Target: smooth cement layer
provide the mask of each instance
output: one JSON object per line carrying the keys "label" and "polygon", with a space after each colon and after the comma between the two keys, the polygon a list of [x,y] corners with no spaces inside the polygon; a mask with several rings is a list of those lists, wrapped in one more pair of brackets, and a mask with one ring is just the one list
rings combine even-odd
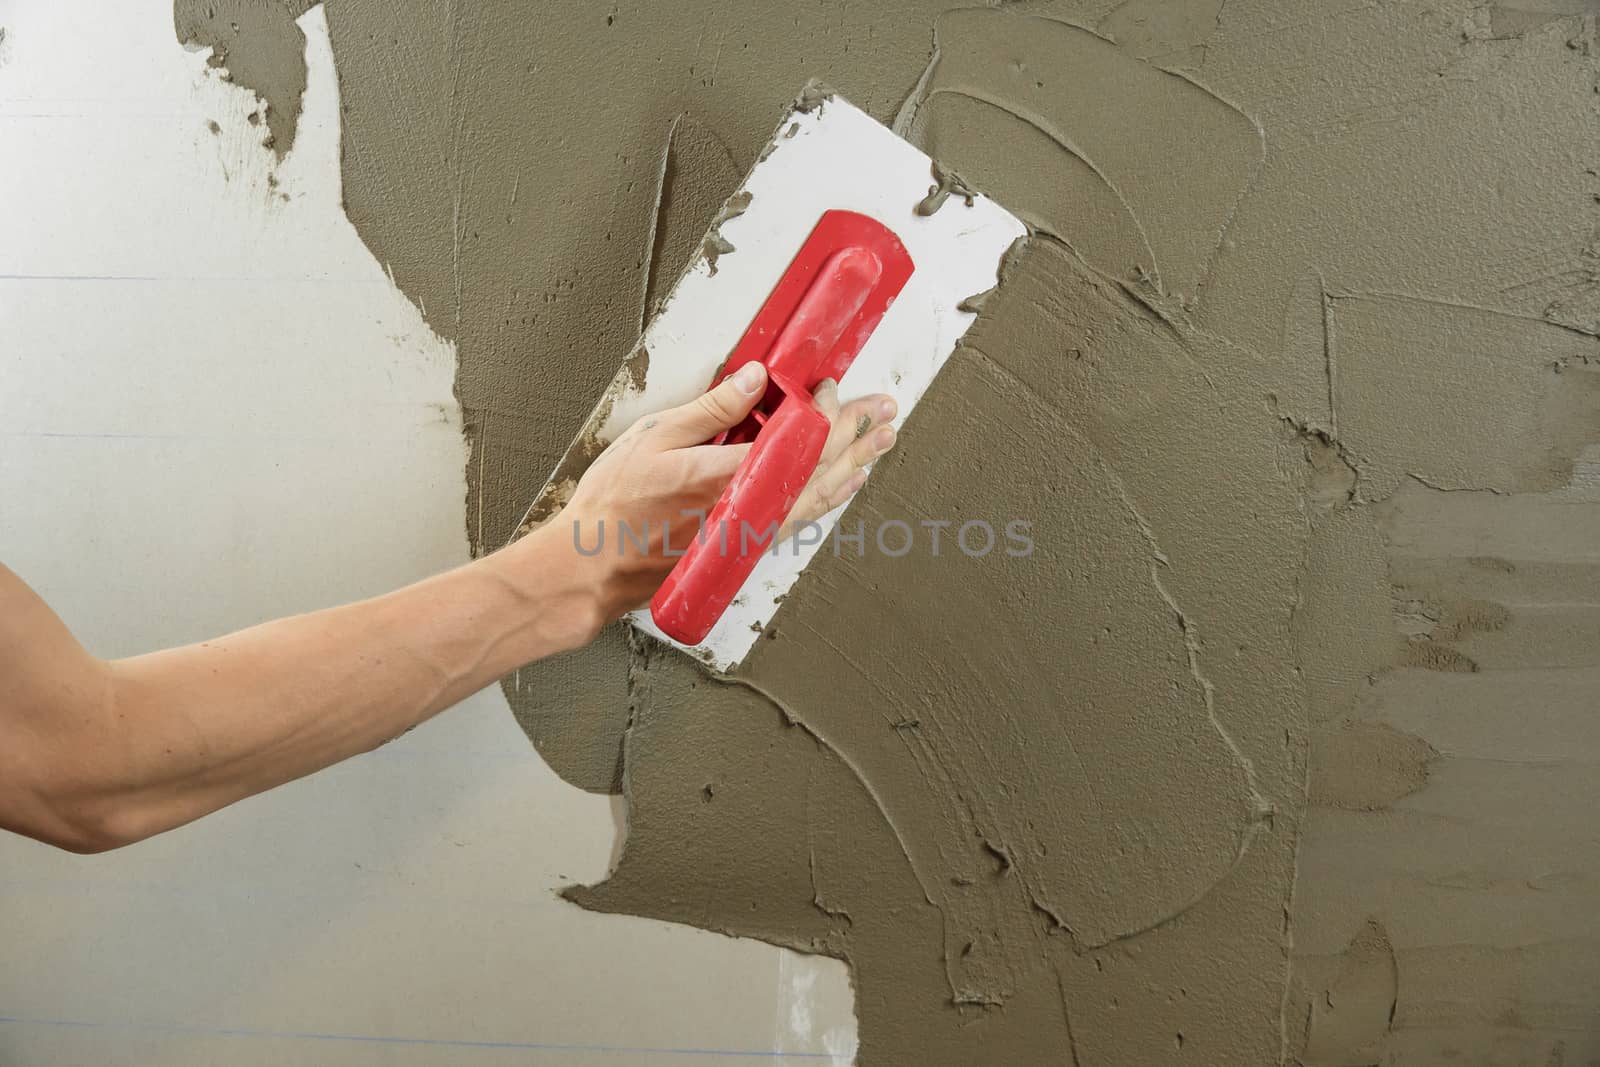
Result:
{"label": "smooth cement layer", "polygon": [[[669,919],[847,960],[866,1065],[1587,1064],[1600,1061],[1600,834],[1600,717],[1600,184],[1600,52],[1591,0],[1410,4],[1235,0],[780,5],[693,0],[672,4],[327,0],[343,101],[346,210],[374,253],[459,353],[458,391],[472,445],[466,525],[480,551],[503,543],[745,171],[795,88],[819,76],[1027,220],[1035,233],[845,520],[1031,520],[1034,555],[820,555],[737,677],[716,680],[686,658],[614,628],[592,649],[524,669],[505,686],[519,720],[551,766],[581,787],[627,793],[629,836],[611,878],[568,894],[586,908]],[[262,94],[275,149],[292,150],[301,2],[177,0],[180,37],[227,47],[226,69]]]}

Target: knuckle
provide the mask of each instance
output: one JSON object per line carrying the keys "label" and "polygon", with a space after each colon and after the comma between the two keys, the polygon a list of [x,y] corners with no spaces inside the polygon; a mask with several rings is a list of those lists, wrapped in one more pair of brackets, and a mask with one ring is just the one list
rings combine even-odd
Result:
{"label": "knuckle", "polygon": [[732,411],[719,390],[714,390],[700,396],[695,403],[699,410],[708,417],[720,421],[724,421],[731,417]]}
{"label": "knuckle", "polygon": [[840,418],[852,421],[864,416],[870,417],[870,401],[864,398],[854,400],[842,407],[839,412]]}
{"label": "knuckle", "polygon": [[818,486],[815,495],[819,508],[819,513],[825,512],[832,509],[837,504],[844,483],[843,479],[830,473]]}

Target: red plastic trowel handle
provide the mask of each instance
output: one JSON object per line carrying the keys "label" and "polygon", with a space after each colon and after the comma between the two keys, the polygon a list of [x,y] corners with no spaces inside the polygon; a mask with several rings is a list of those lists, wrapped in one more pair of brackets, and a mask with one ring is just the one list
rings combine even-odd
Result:
{"label": "red plastic trowel handle", "polygon": [[746,420],[713,440],[717,444],[753,443],[751,449],[712,510],[699,536],[688,548],[651,601],[652,620],[664,633],[684,644],[697,644],[707,636],[777,535],[815,469],[830,430],[830,420],[814,408],[812,392],[822,379],[842,377],[914,270],[901,241],[886,227],[865,215],[830,210],[823,215],[729,357],[713,385],[754,360],[768,369],[768,390]]}

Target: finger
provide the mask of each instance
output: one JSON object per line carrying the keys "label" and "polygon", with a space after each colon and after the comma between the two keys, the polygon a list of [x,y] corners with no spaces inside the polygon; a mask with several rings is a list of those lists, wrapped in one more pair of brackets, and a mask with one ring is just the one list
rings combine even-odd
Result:
{"label": "finger", "polygon": [[892,448],[896,437],[893,427],[884,426],[850,444],[842,455],[822,467],[803,492],[789,520],[794,523],[811,521],[841,505],[864,484],[867,474],[865,466]]}
{"label": "finger", "polygon": [[699,445],[742,421],[759,400],[766,386],[766,369],[760,363],[748,363],[710,390],[688,403],[669,410],[656,417],[657,424],[652,432],[664,448],[673,449]]}
{"label": "finger", "polygon": [[710,488],[720,493],[721,489],[731,478],[753,447],[749,444],[712,445],[696,446],[681,450],[687,464],[686,482],[691,486],[703,490]]}
{"label": "finger", "polygon": [[865,467],[892,448],[897,438],[897,433],[892,426],[882,425],[849,442],[842,453],[821,467],[815,478],[831,485],[839,483],[857,469]]}
{"label": "finger", "polygon": [[838,397],[837,382],[830,378],[824,378],[813,391],[814,407],[832,422],[836,421],[840,413],[840,403]]}
{"label": "finger", "polygon": [[858,468],[847,474],[841,482],[832,479],[815,481],[804,491],[786,521],[783,537],[790,536],[805,524],[814,522],[850,499],[865,483],[868,473],[865,469]]}
{"label": "finger", "polygon": [[898,411],[894,399],[882,393],[853,400],[838,410],[822,453],[821,464],[827,465],[844,452],[851,443],[871,433],[878,427],[892,421]]}

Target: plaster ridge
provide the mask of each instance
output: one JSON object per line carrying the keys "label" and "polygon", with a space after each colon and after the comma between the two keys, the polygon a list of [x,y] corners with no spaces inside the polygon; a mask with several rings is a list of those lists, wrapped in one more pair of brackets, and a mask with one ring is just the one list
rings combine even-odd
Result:
{"label": "plaster ridge", "polygon": [[1247,821],[1236,858],[1243,855],[1254,835],[1254,827],[1276,810],[1274,803],[1259,790],[1254,765],[1216,715],[1214,684],[1200,667],[1202,647],[1197,626],[1160,579],[1160,568],[1172,566],[1159,544],[1152,527],[1144,517],[1120,477],[1095,449],[1096,459],[1127,508],[1135,518],[1152,554],[1150,570],[1152,582],[1158,594],[1174,614],[1184,636],[1191,675],[1201,687],[1207,716],[1213,728],[1232,752],[1245,774],[1255,816]]}
{"label": "plaster ridge", "polygon": [[[1200,295],[1211,281],[1218,254],[1225,243],[1242,204],[1255,188],[1264,168],[1267,146],[1266,130],[1257,117],[1226,96],[1202,82],[1195,76],[1185,71],[1160,67],[1164,73],[1185,81],[1235,111],[1249,123],[1257,139],[1257,152],[1250,164],[1248,176],[1238,189],[1217,231],[1215,240],[1206,254],[1204,266],[1195,279],[1195,301],[1199,303]],[[1225,0],[1217,15],[1220,26],[1221,10],[1227,5]]]}
{"label": "plaster ridge", "polygon": [[1586,338],[1600,339],[1600,332],[1572,324],[1553,320],[1543,315],[1535,315],[1464,300],[1453,300],[1400,290],[1367,290],[1328,290],[1325,295],[1330,304],[1340,300],[1386,300],[1407,301],[1441,307],[1477,312],[1548,327]]}
{"label": "plaster ridge", "polygon": [[[1155,255],[1142,222],[1123,193],[1088,155],[1042,116],[1000,97],[972,87],[956,88],[937,88],[926,94],[925,101],[942,94],[963,97],[1003,112],[1037,130],[1063,151],[1082,162],[1111,193],[1127,214],[1152,265],[1153,280],[1160,290],[1160,265]],[[1048,228],[1043,228],[1041,232],[1059,238],[1065,243],[1065,237]],[[1037,231],[1041,227],[1029,227]]]}
{"label": "plaster ridge", "polygon": [[1113,37],[1099,30],[1097,26],[1092,26],[1075,20],[1069,17],[1056,16],[1043,11],[1013,12],[1013,17],[1028,19],[1064,26],[1083,31],[1091,36],[1114,46],[1119,44]]}
{"label": "plaster ridge", "polygon": [[1461,486],[1444,484],[1412,471],[1407,471],[1405,475],[1427,488],[1438,492],[1451,493],[1483,493],[1498,496],[1510,496],[1515,494],[1511,491],[1490,486]]}
{"label": "plaster ridge", "polygon": [[1327,389],[1330,434],[1337,438],[1338,430],[1337,380],[1336,369],[1336,330],[1333,315],[1333,302],[1324,277],[1319,270],[1313,268],[1312,272],[1318,282],[1323,332],[1323,350]]}
{"label": "plaster ridge", "polygon": [[1057,998],[1061,1005],[1065,1032],[1067,1036],[1067,1049],[1069,1056],[1069,1063],[1066,1067],[1082,1067],[1075,1033],[1073,1028],[1065,983],[1060,966],[1055,961],[1051,961],[1050,966],[1055,975],[1057,990]]}
{"label": "plaster ridge", "polygon": [[898,136],[911,142],[911,132],[917,113],[927,97],[927,88],[942,57],[936,24],[930,28],[931,50],[928,60],[920,76],[903,101],[890,125],[891,130]]}
{"label": "plaster ridge", "polygon": [[649,222],[644,241],[644,261],[640,276],[639,313],[639,335],[643,337],[651,313],[649,296],[661,254],[659,243],[662,238],[662,221],[668,190],[668,178],[674,139],[686,113],[680,110],[671,118],[661,150],[656,173],[656,190],[649,213]]}
{"label": "plaster ridge", "polygon": [[738,686],[756,695],[780,712],[788,723],[800,729],[822,747],[826,749],[845,766],[861,785],[891,831],[898,847],[922,890],[925,901],[943,913],[943,909],[933,897],[922,874],[917,865],[899,828],[888,812],[886,805],[866,776],[848,755],[796,715],[784,702],[752,680],[738,676],[707,673],[707,678],[715,684]]}
{"label": "plaster ridge", "polygon": [[[1119,496],[1136,525],[1151,554],[1150,577],[1157,594],[1173,613],[1183,636],[1191,676],[1201,688],[1203,704],[1209,724],[1231,753],[1243,775],[1251,811],[1237,834],[1235,851],[1228,865],[1220,875],[1191,899],[1145,926],[1112,936],[1103,944],[1114,944],[1156,929],[1179,917],[1202,901],[1239,866],[1263,823],[1271,822],[1278,808],[1259,788],[1254,765],[1216,714],[1214,685],[1200,666],[1201,644],[1196,626],[1161,579],[1158,569],[1171,565],[1151,526],[1131,497],[1122,481],[1093,444],[1080,438]],[[1025,381],[978,349],[968,346],[969,350],[1046,408],[1059,414],[1060,408],[1042,396]],[[1070,437],[1079,437],[1069,430]]]}

